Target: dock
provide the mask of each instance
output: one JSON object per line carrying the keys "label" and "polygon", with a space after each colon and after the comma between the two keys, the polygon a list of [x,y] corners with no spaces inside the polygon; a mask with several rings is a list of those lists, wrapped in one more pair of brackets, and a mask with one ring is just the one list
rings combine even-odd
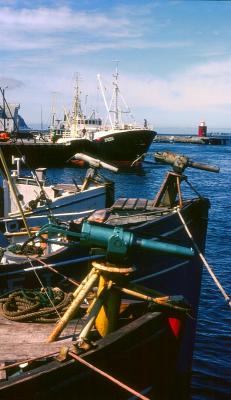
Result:
{"label": "dock", "polygon": [[226,145],[230,139],[229,137],[220,135],[218,136],[204,136],[202,137],[194,135],[194,136],[175,135],[171,135],[157,134],[155,138],[154,137],[154,142],[165,143],[178,143],[189,144],[210,145]]}

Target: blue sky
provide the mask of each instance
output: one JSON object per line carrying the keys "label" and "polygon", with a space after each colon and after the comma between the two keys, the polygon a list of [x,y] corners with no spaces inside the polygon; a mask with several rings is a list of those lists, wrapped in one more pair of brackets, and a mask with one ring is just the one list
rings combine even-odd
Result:
{"label": "blue sky", "polygon": [[137,122],[142,122],[145,117],[153,127],[183,126],[196,127],[201,120],[205,120],[210,128],[223,127],[231,128],[231,1],[140,1],[136,0],[124,1],[77,1],[29,1],[0,0],[0,31],[1,35],[0,74],[0,86],[7,86],[6,97],[9,102],[20,103],[22,115],[28,123],[40,122],[41,108],[44,124],[49,123],[52,103],[61,117],[64,108],[70,108],[75,78],[79,74],[82,94],[88,113],[93,108],[102,113],[103,105],[97,87],[96,75],[100,73],[103,84],[109,93],[115,64],[114,60],[119,60],[120,84],[121,92],[132,110]]}

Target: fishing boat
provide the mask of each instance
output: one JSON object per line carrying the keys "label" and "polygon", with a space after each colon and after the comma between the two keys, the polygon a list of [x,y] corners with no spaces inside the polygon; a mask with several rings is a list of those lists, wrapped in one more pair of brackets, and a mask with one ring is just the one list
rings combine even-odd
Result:
{"label": "fishing boat", "polygon": [[[74,399],[77,393],[79,398],[89,399],[93,397],[107,399],[111,396],[115,399],[127,399],[128,395],[145,400],[153,398],[161,399],[182,398],[182,388],[176,368],[180,344],[183,336],[185,321],[190,310],[183,297],[166,295],[131,283],[130,277],[134,271],[129,255],[134,248],[141,247],[149,252],[163,252],[182,256],[187,258],[193,255],[192,249],[152,240],[143,240],[127,230],[118,244],[118,233],[104,225],[92,226],[90,235],[86,235],[90,224],[86,221],[80,232],[79,237],[88,246],[101,246],[105,251],[105,262],[93,262],[91,270],[78,285],[74,279],[70,280],[75,289],[71,293],[65,292],[60,288],[23,289],[4,294],[0,299],[0,335],[2,343],[0,353],[0,399],[41,399],[56,398],[61,399],[64,395]],[[180,330],[176,331],[173,324],[176,320],[181,322]]]}
{"label": "fishing boat", "polygon": [[[151,128],[149,130],[146,119],[143,127],[139,127],[136,123],[124,123],[121,116],[123,112],[119,106],[119,99],[120,91],[118,83],[118,72],[116,69],[115,78],[113,83],[114,89],[111,104],[111,109],[108,105],[104,93],[103,96],[108,114],[110,125],[103,125],[101,118],[97,118],[94,111],[90,116],[85,116],[82,110],[78,80],[76,84],[72,108],[72,112],[65,111],[65,116],[63,121],[56,121],[54,112],[52,115],[52,121],[48,135],[35,136],[24,138],[18,134],[18,124],[14,121],[14,129],[11,133],[11,140],[1,144],[2,151],[6,159],[7,164],[11,165],[12,155],[16,157],[20,155],[24,155],[30,167],[53,167],[67,165],[70,163],[80,166],[79,158],[75,157],[76,153],[83,153],[114,165],[122,167],[130,167],[141,162],[148,150],[156,134]],[[8,104],[3,93],[3,102],[9,108]],[[111,114],[115,115],[113,121]]]}
{"label": "fishing boat", "polygon": [[[25,235],[28,232],[23,232],[23,227],[25,230],[25,220],[28,227],[33,229],[41,226],[48,222],[48,219],[63,221],[68,221],[76,218],[90,215],[95,210],[112,204],[114,199],[114,184],[100,174],[99,169],[105,167],[116,173],[117,168],[88,156],[88,168],[85,178],[82,183],[64,184],[46,185],[46,168],[40,168],[36,170],[29,175],[22,174],[21,164],[22,158],[13,159],[17,166],[16,169],[10,172],[5,164],[5,176],[3,180],[2,197],[2,216],[0,219],[1,230],[9,240],[25,241]],[[85,155],[79,154],[79,159]],[[3,164],[6,162],[2,159]]]}
{"label": "fishing boat", "polygon": [[[88,217],[85,234],[86,236],[90,235],[91,229],[95,229],[95,225],[107,227],[112,237],[116,236],[118,240],[123,236],[123,229],[152,241],[158,240],[165,241],[172,245],[195,246],[197,250],[194,256],[188,259],[184,259],[173,253],[169,255],[159,253],[153,254],[135,246],[130,256],[131,262],[136,269],[132,275],[132,282],[171,295],[183,295],[191,306],[193,318],[187,320],[184,337],[181,343],[178,355],[177,373],[185,383],[185,388],[189,387],[193,347],[195,338],[196,320],[198,310],[203,263],[198,253],[204,253],[208,218],[209,200],[201,196],[188,181],[183,172],[188,166],[212,172],[218,172],[219,168],[199,163],[193,162],[184,156],[171,154],[168,158],[166,154],[162,159],[173,166],[173,171],[169,171],[157,195],[152,199],[130,199],[126,198],[118,199],[110,208],[97,211]],[[2,284],[6,287],[12,284],[12,277],[16,278],[12,285],[17,285],[18,278],[20,285],[32,279],[35,271],[46,281],[50,275],[50,269],[56,269],[55,279],[64,279],[63,275],[70,277],[74,273],[76,278],[82,278],[92,260],[99,260],[104,257],[102,253],[92,250],[99,247],[98,241],[92,243],[91,251],[85,246],[81,246],[78,237],[83,222],[81,219],[64,226],[59,226],[50,224],[42,228],[41,235],[37,235],[34,239],[42,239],[48,246],[52,243],[57,244],[57,238],[67,237],[67,241],[60,240],[58,244],[60,248],[51,255],[35,258],[28,263],[26,254],[21,254],[22,265],[3,263],[0,274]],[[172,320],[172,327],[176,335],[182,330],[181,321]],[[184,184],[193,191],[194,196],[190,195],[189,191],[183,196],[181,186]],[[73,240],[77,240],[80,253],[76,253],[74,247],[69,245]],[[112,247],[117,245],[111,242]],[[48,243],[46,237],[50,238]]]}
{"label": "fishing boat", "polygon": [[[83,114],[75,102],[74,110],[80,110],[74,114],[78,116],[74,120],[85,125],[81,127],[81,136],[91,139],[91,144],[87,152],[90,155],[96,154],[101,159],[119,166],[130,166],[139,164],[146,154],[156,134],[157,133],[149,128],[146,120],[144,120],[144,126],[140,127],[135,121],[134,118],[121,93],[119,85],[119,78],[118,67],[116,67],[113,83],[113,91],[110,103],[107,102],[99,73],[97,76],[102,95],[107,113],[107,118],[103,127],[101,119],[94,121],[93,128],[90,127],[91,118],[85,122]],[[74,164],[78,164],[78,158],[74,156],[70,161]],[[126,114],[131,118],[124,123],[123,115]],[[78,84],[75,99],[77,100],[80,98],[78,92]],[[74,130],[76,133],[76,122],[74,123]]]}

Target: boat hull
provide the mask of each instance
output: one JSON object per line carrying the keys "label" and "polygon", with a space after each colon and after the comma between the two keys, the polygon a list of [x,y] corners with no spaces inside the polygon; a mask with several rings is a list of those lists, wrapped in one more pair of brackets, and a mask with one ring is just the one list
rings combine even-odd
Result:
{"label": "boat hull", "polygon": [[144,155],[148,150],[155,136],[155,132],[150,130],[142,129],[134,129],[132,130],[124,130],[118,131],[110,130],[103,135],[99,136],[94,139],[94,146],[92,147],[92,151],[97,153],[99,158],[109,162],[117,164],[118,163],[123,166],[129,165]]}
{"label": "boat hull", "polygon": [[[40,227],[49,222],[50,215],[58,221],[69,221],[74,219],[86,217],[96,210],[112,204],[114,197],[114,187],[113,183],[109,182],[102,185],[96,186],[91,188],[61,197],[59,197],[49,204],[49,206],[39,206],[30,212],[26,212],[25,214],[28,226],[32,228],[35,227]],[[13,233],[17,233],[22,232],[23,228],[25,228],[22,217],[17,213],[12,213],[11,216],[0,219],[0,227],[1,231],[13,236]],[[17,235],[16,239],[18,242],[19,238]],[[26,238],[21,237],[25,242]]]}
{"label": "boat hull", "polygon": [[[97,348],[81,355],[83,359],[135,390],[142,393],[148,397],[159,400],[168,399],[186,399],[186,392],[182,397],[182,389],[176,373],[176,360],[180,341],[174,335],[169,325],[168,315],[160,312],[149,312],[96,342]],[[1,400],[49,399],[53,398],[60,399],[67,395],[69,399],[79,398],[84,399],[127,399],[133,395],[104,377],[70,358],[61,362],[53,360],[35,368],[0,383]]]}
{"label": "boat hull", "polygon": [[121,163],[130,164],[135,160],[147,152],[155,136],[155,132],[147,130],[138,129],[138,130],[119,131],[119,133],[112,132],[105,136],[92,140],[85,139],[83,138],[72,140],[66,143],[52,143],[43,141],[35,142],[30,140],[18,141],[15,143],[5,142],[7,143],[1,143],[2,150],[8,164],[10,165],[12,156],[13,155],[17,157],[24,155],[27,163],[30,167],[56,167],[65,165],[73,158],[76,153],[84,153],[104,161],[118,165]]}
{"label": "boat hull", "polygon": [[54,143],[43,141],[24,140],[13,142],[1,143],[1,147],[5,158],[8,165],[11,165],[12,161],[12,156],[18,157],[25,156],[26,161],[26,165],[33,168],[42,167],[59,167],[67,165],[68,160],[77,152],[81,152],[84,153],[88,147],[88,140],[81,139],[77,139],[69,143]]}
{"label": "boat hull", "polygon": [[[182,295],[191,306],[193,318],[188,318],[185,328],[185,333],[182,340],[178,360],[177,372],[185,383],[185,387],[189,386],[191,371],[191,366],[196,327],[196,320],[199,302],[202,273],[202,264],[197,254],[189,259],[182,258],[172,255],[153,254],[139,250],[133,253],[132,258],[132,263],[137,268],[132,277],[133,282],[154,289],[167,295]],[[129,229],[140,235],[144,235],[148,238],[156,238],[185,246],[192,247],[192,243],[187,234],[176,212],[172,211],[167,214],[154,219],[150,221],[133,225],[132,223],[124,225],[124,229]],[[182,215],[186,222],[198,247],[204,252],[207,226],[209,203],[206,199],[200,198],[187,202],[181,210]],[[83,258],[84,262],[77,262],[75,249],[67,249],[42,259],[52,266],[57,268],[59,272],[79,280],[83,278],[88,270],[90,259]],[[30,278],[34,278],[34,283],[36,286],[36,280],[33,272],[25,274],[23,269],[31,266],[24,260],[21,266],[8,265],[2,266],[0,272],[2,289],[7,287],[12,290],[15,285],[30,287],[31,283]],[[52,277],[48,269],[40,267],[39,275],[42,281],[46,284],[46,279],[49,285],[57,284],[57,276]],[[88,257],[89,255],[85,249],[81,249],[78,257]],[[177,332],[179,325],[177,321],[175,327]],[[11,275],[6,273],[11,271]],[[35,262],[38,266],[39,261]]]}

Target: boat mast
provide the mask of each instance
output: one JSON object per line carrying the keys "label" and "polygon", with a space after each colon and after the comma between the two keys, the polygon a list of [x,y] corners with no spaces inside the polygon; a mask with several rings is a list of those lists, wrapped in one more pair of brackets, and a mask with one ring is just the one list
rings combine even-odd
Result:
{"label": "boat mast", "polygon": [[54,133],[55,129],[56,113],[56,92],[53,92],[52,94],[52,98],[51,115],[51,120],[50,129],[50,133]]}
{"label": "boat mast", "polygon": [[71,136],[78,136],[79,126],[79,121],[82,117],[83,118],[81,107],[80,97],[79,84],[79,78],[78,73],[76,79],[76,84],[74,94],[72,110],[72,115],[71,132]]}
{"label": "boat mast", "polygon": [[42,133],[43,130],[43,111],[42,106],[41,104],[40,113],[40,127]]}
{"label": "boat mast", "polygon": [[6,87],[2,89],[3,105],[3,122],[4,126],[3,124],[4,133],[6,130],[6,109],[5,104],[6,106],[5,102],[6,104],[5,99],[5,89],[8,87]]}
{"label": "boat mast", "polygon": [[[134,118],[131,112],[131,111],[122,95],[119,86],[119,79],[118,65],[119,61],[115,59],[116,65],[116,69],[114,75],[113,73],[114,80],[113,82],[114,88],[110,105],[110,112],[114,113],[114,128],[118,128],[123,125],[122,114],[129,114],[132,119],[134,120]],[[121,110],[123,109],[118,105],[121,101],[125,107],[125,110]],[[111,108],[114,106],[114,109]]]}
{"label": "boat mast", "polygon": [[[111,98],[110,104],[108,105],[105,95],[100,76],[98,73],[97,77],[99,84],[100,89],[108,115],[107,116],[110,122],[111,128],[119,129],[119,127],[123,125],[122,117],[122,113],[125,114],[129,114],[133,121],[135,121],[130,109],[124,99],[120,91],[119,86],[119,82],[118,76],[119,78],[118,65],[119,61],[115,59],[116,65],[115,74],[114,72],[113,76],[114,79],[112,83],[113,85],[113,90]],[[123,105],[124,105],[126,109],[124,112],[119,106],[119,100],[122,100]],[[112,112],[114,115],[114,121],[112,121],[111,114]]]}
{"label": "boat mast", "polygon": [[119,90],[118,81],[118,75],[119,77],[118,68],[118,62],[116,59],[116,67],[115,74],[113,74],[113,76],[115,79],[113,82],[113,84],[115,88],[114,90],[115,94],[115,109],[114,114],[115,112],[114,123],[114,127],[117,128],[119,127],[119,116],[118,99]]}
{"label": "boat mast", "polygon": [[110,123],[112,130],[113,128],[113,124],[110,113],[110,108],[108,106],[107,102],[103,88],[100,76],[100,74],[97,74],[97,77],[99,84],[101,92],[104,102],[106,110],[107,110],[108,116]]}

